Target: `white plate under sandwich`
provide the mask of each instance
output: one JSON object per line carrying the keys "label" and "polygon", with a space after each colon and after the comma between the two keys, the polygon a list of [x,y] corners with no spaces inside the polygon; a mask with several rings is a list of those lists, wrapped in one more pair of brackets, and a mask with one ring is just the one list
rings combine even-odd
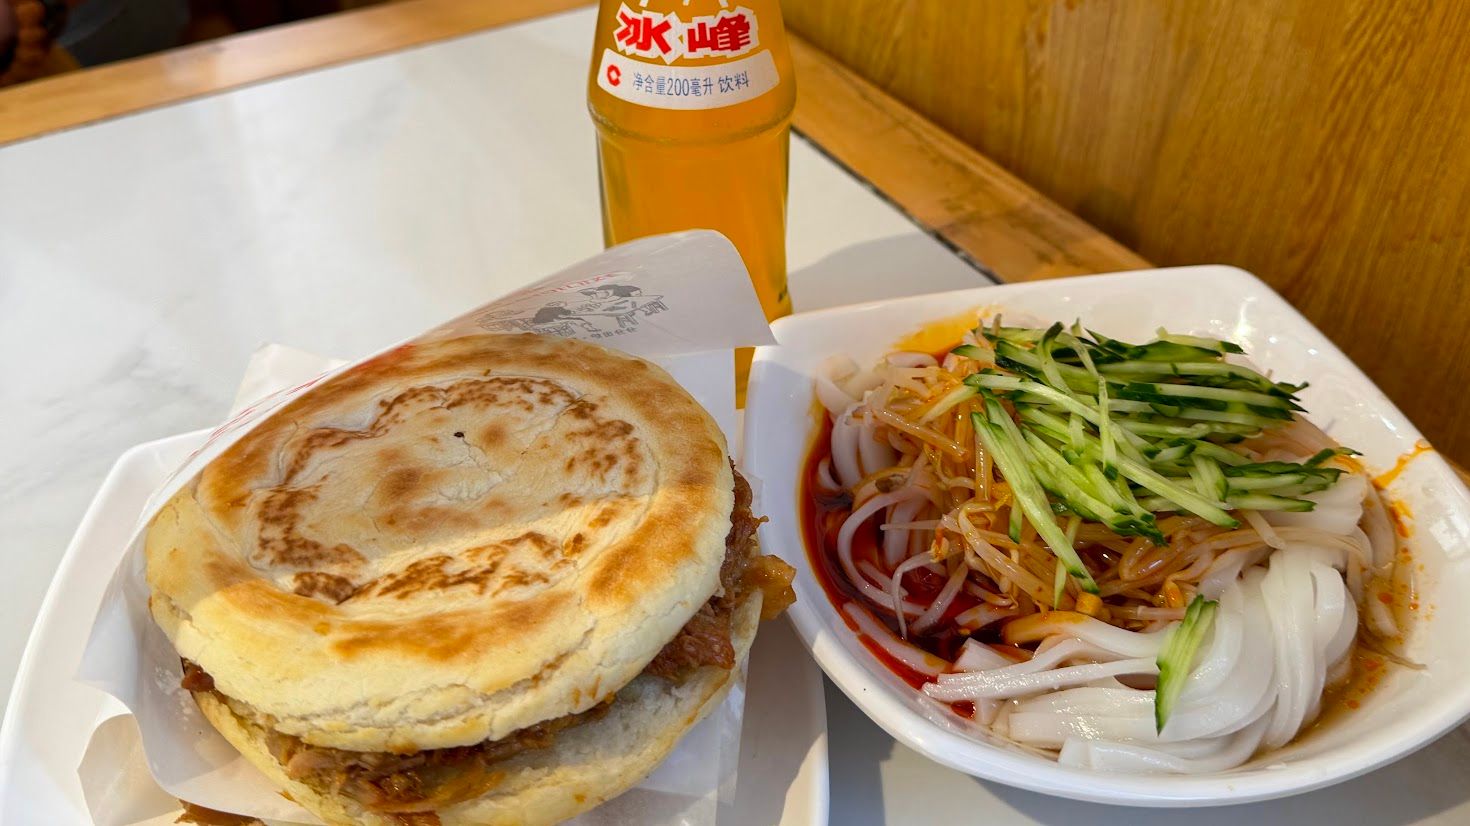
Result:
{"label": "white plate under sandwich", "polygon": [[[1317,789],[1361,774],[1423,747],[1470,716],[1470,602],[1461,597],[1470,587],[1470,494],[1437,453],[1415,450],[1423,436],[1342,352],[1263,282],[1236,268],[1209,266],[1109,275],[992,287],[890,300],[796,315],[772,325],[779,344],[758,349],[751,377],[744,435],[746,465],[764,484],[763,503],[771,521],[761,527],[762,545],[796,565],[798,601],[790,612],[798,631],[830,678],[875,722],[909,747],[956,770],[1033,791],[1083,800],[1145,806],[1219,805],[1267,799]],[[1301,396],[1311,418],[1340,443],[1356,448],[1375,475],[1414,453],[1387,491],[1412,514],[1411,546],[1421,606],[1405,652],[1425,670],[1397,669],[1355,709],[1288,745],[1226,773],[1186,776],[1110,774],[1068,767],[995,738],[930,701],[875,660],[841,618],[808,563],[800,524],[799,481],[816,426],[812,379],[831,355],[847,355],[861,364],[873,364],[905,336],[935,322],[981,308],[1049,322],[1081,319],[1089,328],[1127,340],[1148,340],[1157,329],[1227,339],[1243,345],[1253,362],[1279,376],[1311,383]]]}
{"label": "white plate under sandwich", "polygon": [[[93,614],[148,496],[209,434],[201,430],[139,445],[126,452],[108,474],[62,559],[24,653],[0,737],[0,822],[8,826],[56,826],[88,823],[88,812],[76,771],[98,721],[124,711],[115,700],[72,679],[93,621]],[[735,803],[728,822],[799,826],[826,822],[828,802],[826,724],[821,677],[784,618],[764,625],[750,655]],[[155,798],[137,800],[134,823],[158,826],[174,823],[178,803],[159,790]]]}

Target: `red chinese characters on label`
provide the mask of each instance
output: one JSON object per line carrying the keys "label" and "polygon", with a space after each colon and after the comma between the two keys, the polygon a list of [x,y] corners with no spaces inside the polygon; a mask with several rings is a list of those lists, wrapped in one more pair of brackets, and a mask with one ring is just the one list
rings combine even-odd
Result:
{"label": "red chinese characters on label", "polygon": [[667,16],[654,12],[640,11],[636,13],[623,4],[617,15],[618,28],[614,36],[619,50],[623,53],[646,57],[667,57],[674,53],[677,33],[675,28],[678,18],[674,15]]}
{"label": "red chinese characters on label", "polygon": [[685,57],[708,57],[712,56],[733,57],[746,53],[757,45],[755,15],[748,9],[738,8],[734,10],[723,10],[714,16],[695,17],[684,29]]}
{"label": "red chinese characters on label", "polygon": [[645,10],[635,10],[624,4],[617,12],[614,37],[617,49],[624,54],[647,58],[658,58],[670,64],[682,58],[701,59],[716,57],[734,58],[747,53],[759,46],[758,24],[754,12],[744,7],[722,10],[716,15],[694,17],[686,23],[675,13],[666,14]]}

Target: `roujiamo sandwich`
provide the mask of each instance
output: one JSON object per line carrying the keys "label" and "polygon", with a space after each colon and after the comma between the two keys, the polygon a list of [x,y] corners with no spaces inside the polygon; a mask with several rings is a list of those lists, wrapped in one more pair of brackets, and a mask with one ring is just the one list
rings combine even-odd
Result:
{"label": "roujiamo sandwich", "polygon": [[478,335],[401,347],[355,367],[298,398],[216,458],[154,517],[145,540],[151,611],[185,664],[183,683],[213,726],[287,795],[329,823],[469,825],[551,823],[576,815],[636,784],[728,692],[760,622],[789,604],[791,568],[756,547],[750,488],[731,465],[724,437],[707,412],[663,370],[649,362],[587,343],[529,335]]}

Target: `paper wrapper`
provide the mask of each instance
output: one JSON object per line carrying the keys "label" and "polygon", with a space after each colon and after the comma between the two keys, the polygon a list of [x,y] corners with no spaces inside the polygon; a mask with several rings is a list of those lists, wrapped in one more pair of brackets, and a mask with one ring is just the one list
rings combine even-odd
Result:
{"label": "paper wrapper", "polygon": [[[259,352],[244,380],[233,415],[150,498],[100,607],[76,678],[115,697],[123,707],[99,720],[79,772],[89,809],[98,826],[157,823],[173,797],[221,811],[254,816],[273,823],[321,823],[287,799],[215,732],[180,685],[180,658],[149,616],[141,536],[156,510],[216,456],[289,401],[353,365],[277,346]],[[480,307],[409,340],[425,341],[478,332],[531,332],[588,340],[654,360],[669,371],[713,416],[733,443],[735,421],[732,347],[771,343],[770,332],[739,256],[727,240],[713,232],[697,231],[648,238],[625,244]],[[578,824],[628,823],[703,826],[714,823],[720,803],[733,799],[744,691],[738,684],[725,703],[685,737],[668,759],[636,788],[575,820]]]}

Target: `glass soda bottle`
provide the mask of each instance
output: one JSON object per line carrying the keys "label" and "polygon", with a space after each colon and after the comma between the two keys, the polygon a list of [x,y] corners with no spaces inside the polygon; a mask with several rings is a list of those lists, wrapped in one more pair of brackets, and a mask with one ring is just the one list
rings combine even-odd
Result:
{"label": "glass soda bottle", "polygon": [[[588,88],[588,107],[597,128],[604,238],[609,245],[648,235],[697,228],[714,229],[726,235],[740,253],[769,320],[791,312],[786,282],[785,225],[790,121],[795,101],[795,82],[778,0],[601,0]],[[742,398],[751,355],[748,350],[737,354],[737,389]]]}

